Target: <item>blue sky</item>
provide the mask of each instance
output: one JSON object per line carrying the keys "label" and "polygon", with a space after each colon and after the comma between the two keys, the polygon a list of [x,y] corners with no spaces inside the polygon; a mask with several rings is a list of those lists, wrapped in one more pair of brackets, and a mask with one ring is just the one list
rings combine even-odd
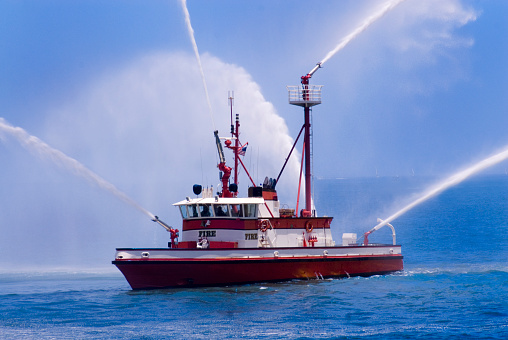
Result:
{"label": "blue sky", "polygon": [[[315,109],[315,148],[327,150],[325,159],[316,152],[316,175],[321,177],[368,176],[377,168],[383,175],[408,174],[412,169],[421,174],[440,173],[481,157],[508,143],[504,130],[506,125],[507,60],[506,24],[503,19],[508,5],[501,1],[463,2],[456,1],[432,2],[424,9],[410,0],[404,2],[362,34],[316,73],[311,82],[323,85],[323,104]],[[0,52],[3,67],[0,83],[0,109],[4,118],[37,134],[36,128],[45,122],[44,111],[80,94],[95,79],[147,55],[159,52],[192,52],[178,1],[153,1],[148,4],[136,1],[109,2],[77,1],[70,3],[63,1],[8,1],[2,3],[1,28],[3,35]],[[301,123],[297,109],[286,104],[285,85],[295,84],[369,12],[383,2],[375,1],[324,1],[317,5],[303,1],[279,2],[189,1],[188,5],[200,52],[208,53],[224,62],[242,67],[260,87],[265,99],[274,104],[278,114],[284,118],[293,138]],[[445,6],[454,7],[449,13],[442,13]],[[196,89],[195,97],[202,96],[202,90]],[[210,74],[209,86],[215,86]],[[334,166],[326,166],[331,159]]]}
{"label": "blue sky", "polygon": [[[168,205],[188,195],[192,184],[216,185],[216,159],[210,117],[179,1],[7,1],[0,2],[0,116],[75,158],[162,217],[177,218]],[[314,108],[314,175],[325,178],[380,176],[447,176],[508,146],[508,44],[507,1],[424,1],[406,0],[373,24],[316,72],[310,83],[323,85],[323,104]],[[235,91],[235,111],[242,115],[242,143],[249,142],[247,163],[256,180],[277,175],[286,154],[302,124],[303,112],[287,103],[286,85],[294,85],[367,16],[371,15],[384,1],[187,1],[210,92],[216,127],[225,134],[228,130],[227,90]],[[0,141],[2,205],[10,207],[0,214],[2,229],[7,225],[53,224],[65,240],[61,225],[72,226],[69,233],[77,245],[88,235],[80,223],[127,224],[126,235],[119,237],[116,231],[96,230],[88,236],[105,239],[103,246],[140,246],[129,242],[139,238],[135,224],[146,223],[145,216],[124,211],[123,206],[63,170],[26,152],[6,135]],[[298,163],[293,161],[280,183],[281,197],[292,202]],[[159,244],[166,235],[151,231],[145,240]],[[5,243],[26,242],[26,233],[20,232]],[[507,161],[487,171],[501,173],[508,167]],[[29,243],[38,243],[35,235]]]}

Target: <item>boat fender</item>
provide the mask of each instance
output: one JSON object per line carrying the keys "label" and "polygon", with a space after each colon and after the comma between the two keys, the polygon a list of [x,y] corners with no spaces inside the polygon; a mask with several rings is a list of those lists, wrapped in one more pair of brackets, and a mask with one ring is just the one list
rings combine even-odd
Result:
{"label": "boat fender", "polygon": [[307,233],[311,233],[312,232],[314,227],[311,222],[312,221],[307,221],[305,225],[305,226]]}
{"label": "boat fender", "polygon": [[268,220],[262,220],[261,222],[260,220],[260,225],[259,227],[261,231],[262,232],[266,232],[268,229],[270,225]]}

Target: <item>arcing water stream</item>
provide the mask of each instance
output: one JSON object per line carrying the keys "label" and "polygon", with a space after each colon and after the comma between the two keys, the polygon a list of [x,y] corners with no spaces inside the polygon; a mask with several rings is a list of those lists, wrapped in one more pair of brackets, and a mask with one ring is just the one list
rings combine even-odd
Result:
{"label": "arcing water stream", "polygon": [[[381,222],[365,234],[366,236],[386,225],[411,209],[442,192],[450,187],[455,185],[463,181],[469,177],[479,172],[504,160],[508,159],[508,147],[505,150],[497,154],[487,158],[460,172],[453,175],[444,181],[438,184],[425,193],[418,199],[409,204],[384,220],[380,220]],[[339,51],[376,21],[385,15],[389,11],[405,0],[389,0],[376,12],[364,20],[362,24],[355,29],[348,35],[342,39],[338,45],[325,56],[309,74],[311,76],[314,72]]]}
{"label": "arcing water stream", "polygon": [[370,26],[373,23],[379,19],[396,6],[404,0],[392,0],[387,2],[375,13],[370,16],[359,26],[348,35],[342,39],[340,43],[331,51],[324,57],[319,64],[321,66],[338,52],[342,49],[351,41]]}
{"label": "arcing water stream", "polygon": [[197,44],[194,35],[194,31],[192,27],[190,19],[190,15],[186,5],[186,0],[181,0],[182,7],[184,12],[185,20],[190,38],[192,43],[195,55],[198,63],[205,92],[207,102],[214,130],[215,132],[215,125],[213,117],[213,112],[209,96],[208,90],[204,73],[199,53]]}
{"label": "arcing water stream", "polygon": [[50,160],[61,167],[73,173],[106,190],[124,202],[130,205],[148,216],[153,220],[156,219],[154,215],[142,207],[124,193],[116,188],[116,187],[87,168],[82,164],[76,160],[66,155],[62,152],[53,148],[38,138],[29,134],[23,129],[19,127],[15,127],[6,122],[3,118],[0,117],[0,137],[2,132],[7,133],[17,139],[22,146],[31,152],[42,157]]}
{"label": "arcing water stream", "polygon": [[369,234],[374,231],[379,229],[413,208],[420,204],[437,195],[450,187],[460,183],[469,177],[485,169],[508,159],[508,146],[505,150],[483,160],[466,169],[455,174],[435,186],[425,193],[418,199],[409,204],[380,223],[368,232]]}

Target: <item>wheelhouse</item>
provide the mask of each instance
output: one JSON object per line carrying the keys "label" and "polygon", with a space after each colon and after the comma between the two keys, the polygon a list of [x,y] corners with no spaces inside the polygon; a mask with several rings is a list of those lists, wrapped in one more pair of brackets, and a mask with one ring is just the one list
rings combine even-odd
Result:
{"label": "wheelhouse", "polygon": [[266,211],[267,209],[262,198],[201,198],[197,199],[189,199],[173,204],[178,207],[183,220],[205,219],[254,219],[270,215],[270,212]]}

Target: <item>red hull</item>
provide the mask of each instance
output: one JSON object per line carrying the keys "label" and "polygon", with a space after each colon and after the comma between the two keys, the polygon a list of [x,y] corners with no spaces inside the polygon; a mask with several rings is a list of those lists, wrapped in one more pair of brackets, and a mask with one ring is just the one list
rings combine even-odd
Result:
{"label": "red hull", "polygon": [[318,258],[298,257],[291,258],[223,259],[180,259],[168,260],[146,259],[115,260],[113,262],[123,274],[133,289],[152,289],[182,287],[212,286],[231,285],[261,282],[278,282],[296,279],[303,279],[357,276],[367,276],[395,272],[403,269],[403,255],[361,255],[359,256]]}

